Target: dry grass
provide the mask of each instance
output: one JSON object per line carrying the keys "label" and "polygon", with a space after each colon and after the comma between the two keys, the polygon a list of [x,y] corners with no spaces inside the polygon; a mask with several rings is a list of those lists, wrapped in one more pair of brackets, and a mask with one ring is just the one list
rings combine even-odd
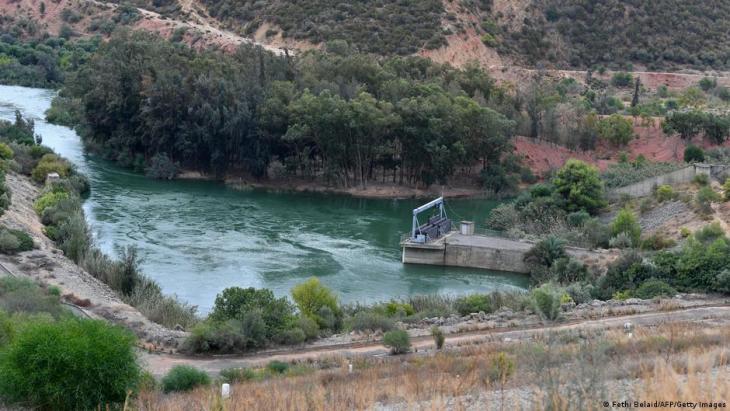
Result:
{"label": "dry grass", "polygon": [[[133,410],[328,410],[369,409],[385,405],[399,409],[529,409],[580,410],[603,409],[603,400],[658,400],[713,401],[729,400],[730,356],[730,329],[707,327],[686,323],[674,323],[655,328],[637,329],[631,337],[621,331],[592,334],[581,331],[544,335],[529,342],[472,345],[453,351],[393,358],[361,358],[354,360],[354,373],[347,373],[347,359],[329,359],[329,369],[313,369],[295,376],[270,377],[263,380],[234,384],[232,398],[224,401],[218,395],[218,385],[183,394],[165,395],[158,392],[144,392],[131,404]],[[504,381],[493,379],[495,359],[502,352],[515,364],[514,373]]]}

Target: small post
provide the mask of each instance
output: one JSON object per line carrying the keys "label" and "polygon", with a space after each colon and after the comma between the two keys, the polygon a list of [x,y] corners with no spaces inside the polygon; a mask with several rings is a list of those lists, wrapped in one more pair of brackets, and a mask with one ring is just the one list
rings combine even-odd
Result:
{"label": "small post", "polygon": [[221,395],[223,399],[228,399],[230,396],[230,385],[227,383],[223,383],[221,387]]}
{"label": "small post", "polygon": [[354,364],[350,363],[348,365],[348,371],[349,373],[353,373],[353,365]]}

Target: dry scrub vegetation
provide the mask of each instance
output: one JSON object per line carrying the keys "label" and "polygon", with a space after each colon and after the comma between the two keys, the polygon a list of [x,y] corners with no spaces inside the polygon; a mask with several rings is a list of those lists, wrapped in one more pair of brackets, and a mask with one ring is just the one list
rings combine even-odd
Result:
{"label": "dry scrub vegetation", "polygon": [[441,352],[421,352],[405,357],[353,359],[354,372],[348,373],[346,358],[329,358],[316,363],[293,364],[285,374],[248,373],[250,380],[232,384],[232,398],[224,400],[219,397],[219,384],[182,394],[166,395],[156,390],[142,392],[129,408],[143,410],[271,410],[418,409],[602,409],[602,401],[640,400],[727,401],[730,397],[730,348],[730,329],[686,323],[673,323],[654,328],[638,328],[631,335],[621,330],[593,333],[577,330],[565,333],[552,334],[521,342],[500,342],[462,347],[451,347]]}

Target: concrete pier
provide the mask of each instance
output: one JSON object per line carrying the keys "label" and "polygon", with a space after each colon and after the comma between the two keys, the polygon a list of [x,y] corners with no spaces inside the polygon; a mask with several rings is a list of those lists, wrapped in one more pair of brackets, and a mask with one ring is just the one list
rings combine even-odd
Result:
{"label": "concrete pier", "polygon": [[[402,262],[408,264],[419,264],[477,268],[498,271],[521,273],[529,273],[529,267],[524,261],[525,254],[533,247],[534,243],[525,241],[517,241],[494,236],[474,235],[464,235],[457,232],[453,232],[436,240],[421,244],[406,240],[401,243],[402,249]],[[615,257],[614,253],[594,251],[566,246],[566,252],[571,256],[583,262],[589,266],[603,266]]]}

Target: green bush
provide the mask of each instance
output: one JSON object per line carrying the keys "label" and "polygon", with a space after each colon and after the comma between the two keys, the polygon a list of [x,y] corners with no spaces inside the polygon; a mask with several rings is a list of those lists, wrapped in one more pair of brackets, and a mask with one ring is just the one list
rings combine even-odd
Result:
{"label": "green bush", "polygon": [[725,202],[730,200],[730,178],[727,178],[724,183],[723,186],[723,190]]}
{"label": "green bush", "polygon": [[471,294],[473,295],[464,296],[457,299],[454,304],[454,307],[460,315],[465,316],[474,313],[483,312],[488,313],[492,311],[491,302],[488,295],[480,294]]}
{"label": "green bush", "polygon": [[10,314],[17,313],[25,313],[29,314],[46,313],[54,317],[59,317],[63,312],[60,300],[59,295],[52,292],[51,288],[45,291],[30,279],[11,277],[7,277],[0,277],[0,309]]}
{"label": "green bush", "polygon": [[633,123],[619,114],[614,114],[598,121],[598,133],[601,138],[616,146],[624,146],[630,142],[634,137]]}
{"label": "green bush", "polygon": [[616,236],[622,233],[628,235],[632,242],[632,246],[638,246],[641,234],[641,228],[633,212],[629,208],[624,208],[619,211],[611,225],[611,231],[613,236]]}
{"label": "green bush", "polygon": [[339,306],[337,298],[333,292],[328,288],[321,284],[317,278],[313,277],[298,285],[292,289],[292,296],[302,314],[316,321],[320,329],[330,329],[334,330],[338,329],[341,322],[342,312]]}
{"label": "green bush", "polygon": [[694,232],[694,238],[700,242],[704,243],[708,243],[713,242],[718,239],[723,238],[726,234],[723,228],[718,222],[716,222],[706,225]]}
{"label": "green bush", "polygon": [[210,318],[217,321],[225,321],[231,319],[241,319],[244,314],[260,309],[266,327],[266,336],[270,339],[286,327],[294,320],[293,308],[286,298],[275,298],[273,292],[267,289],[229,287],[217,295]]}
{"label": "green bush", "polygon": [[632,84],[633,78],[631,74],[626,72],[617,72],[613,74],[611,80],[611,84],[616,87],[624,88],[629,86]]}
{"label": "green bush", "polygon": [[101,321],[68,318],[54,323],[42,320],[32,321],[23,325],[2,353],[0,359],[0,396],[9,403],[45,408],[50,407],[57,410],[76,410],[95,409],[123,402],[129,390],[136,386],[140,377],[140,369],[136,361],[133,335],[129,332]]}
{"label": "green bush", "polygon": [[411,345],[410,338],[409,334],[403,330],[394,330],[385,333],[383,337],[383,345],[391,350],[391,353],[396,355],[406,353],[410,350]]}
{"label": "green bush", "polygon": [[168,393],[173,392],[188,391],[200,386],[205,386],[210,384],[211,380],[207,373],[203,371],[187,365],[176,365],[161,379],[161,387],[164,393]]}
{"label": "green bush", "polygon": [[350,326],[353,331],[372,331],[379,330],[386,332],[395,328],[393,320],[380,314],[366,311],[362,311],[355,314],[350,320]]}
{"label": "green bush", "polygon": [[654,278],[652,278],[642,283],[633,293],[636,298],[645,299],[650,299],[661,296],[667,297],[671,297],[677,294],[676,290],[664,281]]}
{"label": "green bush", "polygon": [[721,292],[721,293],[730,294],[730,269],[725,269],[716,275],[712,285],[712,291]]}
{"label": "green bush", "polygon": [[60,177],[68,177],[71,173],[72,168],[70,163],[64,159],[54,154],[45,154],[40,160],[31,173],[31,177],[38,183],[43,183],[46,179],[47,175],[54,172],[59,174]]}
{"label": "green bush", "polygon": [[575,259],[567,257],[556,259],[551,267],[552,276],[559,284],[569,284],[586,280],[588,277],[588,269],[583,263]]}
{"label": "green bush", "polygon": [[406,303],[400,303],[396,301],[391,301],[385,304],[385,312],[387,316],[392,317],[401,317],[410,316],[416,313],[411,305]]}
{"label": "green bush", "polygon": [[660,185],[656,190],[655,194],[658,201],[662,202],[671,200],[675,198],[675,194],[673,188],[668,185]]}
{"label": "green bush", "polygon": [[676,245],[676,241],[659,233],[656,233],[642,240],[641,248],[647,250],[653,250],[657,251],[662,249],[674,247]]}
{"label": "green bush", "polygon": [[684,161],[688,163],[700,162],[704,162],[705,159],[704,152],[701,148],[693,145],[689,145],[685,148],[684,155]]}
{"label": "green bush", "polygon": [[249,368],[227,368],[220,371],[220,379],[224,382],[231,384],[234,383],[238,383],[254,379],[256,375],[255,371]]}
{"label": "green bush", "polygon": [[276,360],[273,360],[266,364],[267,371],[268,370],[275,374],[282,374],[286,373],[289,369],[290,367],[288,363]]}
{"label": "green bush", "polygon": [[709,176],[705,174],[699,174],[694,177],[692,181],[697,185],[702,187],[705,186],[709,185]]}
{"label": "green bush", "polygon": [[34,203],[33,207],[36,213],[41,216],[45,210],[52,207],[56,207],[61,201],[68,199],[70,197],[69,193],[62,191],[48,191],[41,195]]}
{"label": "green bush", "polygon": [[561,238],[554,236],[550,236],[545,239],[538,242],[525,254],[524,260],[528,263],[548,268],[558,259],[566,257],[567,255],[565,251],[565,242]]}
{"label": "green bush", "polygon": [[7,160],[12,159],[14,155],[13,151],[8,145],[4,143],[0,143],[0,159]]}
{"label": "green bush", "polygon": [[545,284],[532,290],[531,295],[534,302],[535,311],[545,319],[553,321],[557,319],[560,313],[561,299],[563,293],[553,285],[549,284]]}

